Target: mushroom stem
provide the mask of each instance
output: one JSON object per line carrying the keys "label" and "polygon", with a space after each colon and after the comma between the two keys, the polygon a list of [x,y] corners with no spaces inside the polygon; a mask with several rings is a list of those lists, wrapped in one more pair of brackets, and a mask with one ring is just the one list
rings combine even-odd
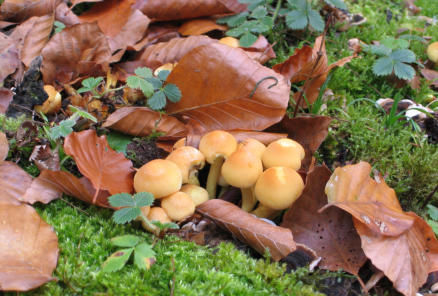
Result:
{"label": "mushroom stem", "polygon": [[217,182],[220,175],[221,169],[222,166],[224,162],[224,158],[222,157],[217,157],[211,165],[207,179],[206,190],[208,191],[209,195],[209,199],[214,199],[216,196],[216,192]]}
{"label": "mushroom stem", "polygon": [[242,196],[242,202],[241,207],[243,211],[249,212],[254,209],[255,204],[256,206],[257,200],[254,194],[252,186],[247,188],[241,188]]}
{"label": "mushroom stem", "polygon": [[281,210],[275,210],[266,206],[262,204],[259,204],[259,205],[255,210],[250,213],[253,214],[260,218],[265,218],[272,219],[278,216],[281,212]]}
{"label": "mushroom stem", "polygon": [[190,184],[200,186],[200,184],[199,180],[197,176],[196,170],[192,170],[194,171],[189,172],[188,180],[188,184]]}
{"label": "mushroom stem", "polygon": [[143,227],[147,230],[152,233],[156,236],[158,236],[160,234],[160,230],[157,226],[153,224],[142,214],[140,216],[142,220],[143,224]]}

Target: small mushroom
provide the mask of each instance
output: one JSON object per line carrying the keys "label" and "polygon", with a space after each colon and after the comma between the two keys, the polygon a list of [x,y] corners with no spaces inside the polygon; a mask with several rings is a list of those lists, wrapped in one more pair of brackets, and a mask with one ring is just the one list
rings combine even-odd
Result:
{"label": "small mushroom", "polygon": [[195,204],[196,207],[209,199],[208,194],[208,192],[204,188],[197,185],[189,184],[183,185],[180,191],[188,194],[192,199]]}
{"label": "small mushroom", "polygon": [[[158,221],[163,224],[172,222],[172,221],[163,209],[164,208],[158,207],[152,207],[149,212],[147,216],[147,219],[151,221]],[[143,224],[145,223],[142,223],[142,226],[145,227]]]}
{"label": "small mushroom", "polygon": [[436,64],[438,64],[438,41],[431,43],[427,48],[427,55],[430,61],[431,61]]}
{"label": "small mushroom", "polygon": [[216,188],[222,165],[225,159],[235,151],[237,146],[237,142],[234,137],[234,136],[227,132],[218,130],[207,133],[203,136],[200,141],[199,146],[199,150],[203,153],[205,157],[207,162],[211,164],[209,174],[207,180],[206,188],[209,194],[210,199],[216,197]]}
{"label": "small mushroom", "polygon": [[168,155],[166,159],[171,161],[175,163],[180,169],[182,174],[182,180],[183,184],[187,183],[192,184],[199,185],[199,181],[197,177],[197,171],[203,168],[205,164],[205,158],[203,154],[197,149],[191,146],[182,146],[173,151]]}
{"label": "small mushroom", "polygon": [[172,148],[172,150],[176,150],[176,149],[181,147],[186,146],[186,137],[185,137],[183,138],[182,138],[175,142],[175,143]]}
{"label": "small mushroom", "polygon": [[256,201],[252,191],[252,187],[256,182],[258,178],[263,172],[263,167],[261,159],[257,155],[253,154],[250,150],[243,148],[237,150],[229,156],[222,166],[221,174],[227,183],[235,187],[241,188],[242,196],[242,209],[248,212],[254,208]]}
{"label": "small mushroom", "polygon": [[155,159],[142,166],[136,173],[134,177],[134,188],[136,192],[149,192],[153,194],[154,198],[159,199],[176,192],[182,187],[182,175],[178,166],[170,160],[159,159]]}
{"label": "small mushroom", "polygon": [[51,85],[46,85],[43,87],[45,92],[47,93],[48,97],[45,102],[41,105],[35,106],[35,110],[39,112],[41,112],[45,114],[54,114],[60,110],[61,106],[61,102],[62,98],[60,93]]}
{"label": "small mushroom", "polygon": [[257,140],[252,138],[248,138],[243,141],[238,145],[238,149],[243,148],[247,149],[261,159],[261,158],[263,154],[266,149],[266,147],[264,144]]}
{"label": "small mushroom", "polygon": [[271,167],[262,173],[255,185],[254,191],[256,197],[260,204],[252,213],[259,217],[266,218],[273,218],[282,210],[289,208],[301,194],[304,188],[304,184],[302,178],[294,169],[287,167]]}
{"label": "small mushroom", "polygon": [[301,162],[305,156],[305,152],[303,147],[297,142],[293,140],[287,138],[283,138],[270,143],[267,147],[262,156],[262,161],[265,168],[269,168],[278,166],[282,166],[289,167],[297,171],[301,166]]}
{"label": "small mushroom", "polygon": [[183,192],[176,192],[166,197],[161,200],[161,206],[170,218],[174,221],[180,221],[194,214],[195,210],[195,204],[192,199],[189,195]]}

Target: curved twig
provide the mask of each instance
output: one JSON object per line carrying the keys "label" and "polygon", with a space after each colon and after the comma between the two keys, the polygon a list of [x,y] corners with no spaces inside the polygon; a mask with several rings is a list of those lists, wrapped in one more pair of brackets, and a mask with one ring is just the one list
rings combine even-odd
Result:
{"label": "curved twig", "polygon": [[276,80],[275,81],[275,82],[267,88],[269,89],[277,85],[278,83],[278,79],[276,77],[272,76],[268,76],[263,78],[256,83],[254,88],[251,92],[249,96],[249,98],[252,98],[260,84],[264,81],[270,79]]}

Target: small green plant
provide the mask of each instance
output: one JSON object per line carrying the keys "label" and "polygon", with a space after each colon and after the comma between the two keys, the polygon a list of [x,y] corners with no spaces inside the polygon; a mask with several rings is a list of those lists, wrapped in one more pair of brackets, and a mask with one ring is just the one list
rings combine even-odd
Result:
{"label": "small green plant", "polygon": [[426,219],[427,223],[431,226],[434,232],[434,233],[438,235],[438,208],[430,204],[427,205],[427,210],[428,218]]}
{"label": "small green plant", "polygon": [[380,57],[374,62],[372,70],[374,74],[378,76],[386,76],[394,73],[399,79],[409,80],[413,79],[415,75],[415,69],[409,64],[416,63],[416,57],[415,53],[408,49],[410,44],[406,39],[396,39],[391,37],[383,40],[377,45],[365,46],[364,50]]}
{"label": "small green plant", "polygon": [[61,32],[66,27],[65,24],[59,21],[55,21],[54,24],[54,32],[57,33]]}
{"label": "small green plant", "polygon": [[[140,192],[133,195],[126,193],[115,194],[108,198],[111,206],[120,209],[115,211],[112,218],[115,223],[120,224],[124,224],[140,218],[148,230],[157,236],[164,231],[168,229],[178,229],[178,225],[174,223],[161,223],[157,221],[149,221],[141,211],[141,207],[150,206],[153,204],[154,198],[152,194],[147,192]],[[114,237],[111,241],[113,245],[126,248],[117,251],[110,256],[103,264],[103,271],[110,272],[120,270],[128,261],[132,253],[134,253],[134,262],[137,267],[141,269],[149,269],[150,265],[155,262],[155,253],[153,250],[153,245],[146,243],[141,237],[130,235]]]}

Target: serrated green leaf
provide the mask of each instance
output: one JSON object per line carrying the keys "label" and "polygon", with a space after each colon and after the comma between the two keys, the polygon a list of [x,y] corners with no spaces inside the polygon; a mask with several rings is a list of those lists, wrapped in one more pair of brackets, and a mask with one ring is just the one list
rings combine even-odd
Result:
{"label": "serrated green leaf", "polygon": [[117,152],[121,152],[125,155],[127,154],[126,149],[127,149],[127,145],[131,143],[132,141],[132,137],[124,134],[111,131],[107,136],[107,141],[110,147]]}
{"label": "serrated green leaf", "polygon": [[309,25],[317,31],[321,32],[324,31],[325,25],[324,21],[319,12],[315,10],[312,9],[308,11],[308,17]]}
{"label": "serrated green leaf", "polygon": [[408,80],[412,80],[415,76],[415,69],[411,66],[407,64],[399,62],[396,62],[394,65],[394,72],[397,77],[401,79]]}
{"label": "serrated green leaf", "polygon": [[144,79],[140,77],[133,75],[129,76],[126,80],[127,84],[130,88],[136,89],[140,89],[146,97],[150,97],[153,93],[154,89],[153,85]]}
{"label": "serrated green leaf", "polygon": [[370,52],[373,54],[381,56],[387,56],[391,54],[392,50],[392,49],[387,47],[383,45],[372,45],[368,48],[370,48]]}
{"label": "serrated green leaf", "polygon": [[399,36],[399,39],[402,39],[410,41],[411,40],[419,41],[424,43],[428,42],[423,38],[421,37],[416,35],[407,34]]}
{"label": "serrated green leaf", "polygon": [[139,192],[135,194],[134,194],[133,198],[135,203],[137,207],[141,207],[148,206],[152,205],[154,201],[154,197],[152,193],[146,192]]}
{"label": "serrated green leaf", "polygon": [[427,212],[430,217],[431,218],[436,221],[438,221],[438,208],[432,205],[428,204],[427,207]]}
{"label": "serrated green leaf", "polygon": [[160,90],[156,92],[147,100],[147,103],[152,110],[159,110],[165,107],[166,103],[166,97],[163,91],[161,90]]}
{"label": "serrated green leaf", "polygon": [[66,137],[71,133],[73,132],[73,128],[76,123],[76,121],[71,119],[67,119],[62,121],[57,125],[51,128],[49,133],[51,138],[54,140],[56,140],[62,137]]}
{"label": "serrated green leaf", "polygon": [[307,11],[308,4],[307,0],[288,0],[288,4],[292,7],[293,7],[303,12],[306,11]]}
{"label": "serrated green leaf", "polygon": [[301,12],[297,10],[292,11],[286,15],[286,25],[290,28],[294,30],[300,30],[305,28],[308,24],[308,20],[306,15]]}
{"label": "serrated green leaf", "polygon": [[268,30],[272,28],[274,24],[272,18],[268,16],[260,19],[259,18],[259,22],[263,24],[269,28]]}
{"label": "serrated green leaf", "polygon": [[179,226],[175,223],[171,222],[167,223],[161,223],[161,222],[156,220],[152,220],[151,223],[158,227],[160,230],[171,229],[179,229]]}
{"label": "serrated green leaf", "polygon": [[265,17],[267,14],[268,13],[266,8],[264,6],[260,6],[256,8],[255,8],[250,15],[250,17],[257,19]]}
{"label": "serrated green leaf", "polygon": [[250,14],[247,12],[243,12],[241,13],[236,15],[224,17],[217,20],[216,22],[219,24],[226,24],[231,27],[235,27],[240,25],[244,23],[246,21],[246,17]]}
{"label": "serrated green leaf", "polygon": [[103,268],[102,271],[107,272],[112,272],[117,271],[123,268],[123,267],[129,259],[129,258],[132,253],[134,249],[135,248],[128,248],[130,249],[125,249],[117,251],[110,256],[106,260],[103,264]]}
{"label": "serrated green leaf", "polygon": [[155,258],[155,253],[150,245],[146,243],[140,243],[135,249],[134,257],[134,261],[137,267],[144,270],[148,270],[151,266],[151,265],[155,263],[156,259]]}
{"label": "serrated green leaf", "polygon": [[249,47],[255,43],[257,39],[257,36],[251,33],[247,32],[248,33],[243,34],[239,40],[239,43],[241,47]]}
{"label": "serrated green leaf", "polygon": [[146,81],[150,83],[153,87],[155,91],[156,90],[162,88],[163,83],[160,79],[153,77],[151,78],[147,78]]}
{"label": "serrated green leaf", "polygon": [[86,111],[76,107],[72,105],[69,105],[69,109],[73,111],[75,116],[76,113],[76,115],[86,119],[88,119],[94,122],[95,123],[97,123],[97,119],[91,114]]}
{"label": "serrated green leaf", "polygon": [[389,57],[384,57],[380,58],[374,63],[373,68],[373,73],[377,75],[378,76],[383,76],[391,74],[393,71],[394,63],[393,65],[393,60]]}
{"label": "serrated green leaf", "polygon": [[226,34],[227,36],[236,37],[236,38],[240,36],[246,32],[247,30],[244,28],[240,26],[238,27],[237,27],[227,31]]}
{"label": "serrated green leaf", "polygon": [[262,33],[269,31],[270,27],[260,22],[259,22],[253,26],[249,29],[250,32],[255,33],[261,34]]}
{"label": "serrated green leaf", "polygon": [[141,215],[141,211],[139,207],[134,207],[132,208],[123,208],[114,212],[113,217],[114,222],[118,224],[124,224],[130,222],[135,219],[139,216]]}
{"label": "serrated green leaf", "polygon": [[110,196],[108,199],[109,203],[112,207],[133,207],[136,205],[134,199],[133,199],[131,194],[127,193],[121,193]]}
{"label": "serrated green leaf", "polygon": [[414,54],[411,50],[405,49],[398,49],[394,51],[390,55],[393,60],[394,60],[405,63],[412,63],[416,61],[416,59],[415,52]]}
{"label": "serrated green leaf", "polygon": [[340,9],[347,10],[347,7],[343,0],[324,0],[326,3],[330,5]]}
{"label": "serrated green leaf", "polygon": [[111,243],[115,246],[122,247],[133,247],[137,245],[140,242],[141,238],[137,236],[133,235],[125,235],[121,236],[115,237],[111,239]]}
{"label": "serrated green leaf", "polygon": [[166,81],[168,76],[169,76],[170,72],[169,70],[163,70],[158,73],[158,78],[162,81]]}
{"label": "serrated green leaf", "polygon": [[59,21],[55,21],[53,25],[54,25],[55,29],[55,31],[54,29],[55,33],[59,33],[60,32],[66,27],[65,24]]}
{"label": "serrated green leaf", "polygon": [[[90,77],[85,79],[81,82],[84,89],[92,90],[98,87],[99,84],[103,81],[103,77],[98,77],[96,78],[94,77]],[[78,91],[79,93],[79,90]]]}
{"label": "serrated green leaf", "polygon": [[175,103],[179,101],[180,101],[182,95],[180,89],[174,84],[168,83],[170,84],[166,84],[166,85],[163,89],[163,91],[165,95],[170,101]]}
{"label": "serrated green leaf", "polygon": [[140,67],[135,69],[134,73],[138,76],[146,79],[147,78],[151,78],[153,75],[152,70],[146,67]]}
{"label": "serrated green leaf", "polygon": [[438,235],[438,222],[433,220],[426,219],[426,221],[431,227],[435,234]]}

